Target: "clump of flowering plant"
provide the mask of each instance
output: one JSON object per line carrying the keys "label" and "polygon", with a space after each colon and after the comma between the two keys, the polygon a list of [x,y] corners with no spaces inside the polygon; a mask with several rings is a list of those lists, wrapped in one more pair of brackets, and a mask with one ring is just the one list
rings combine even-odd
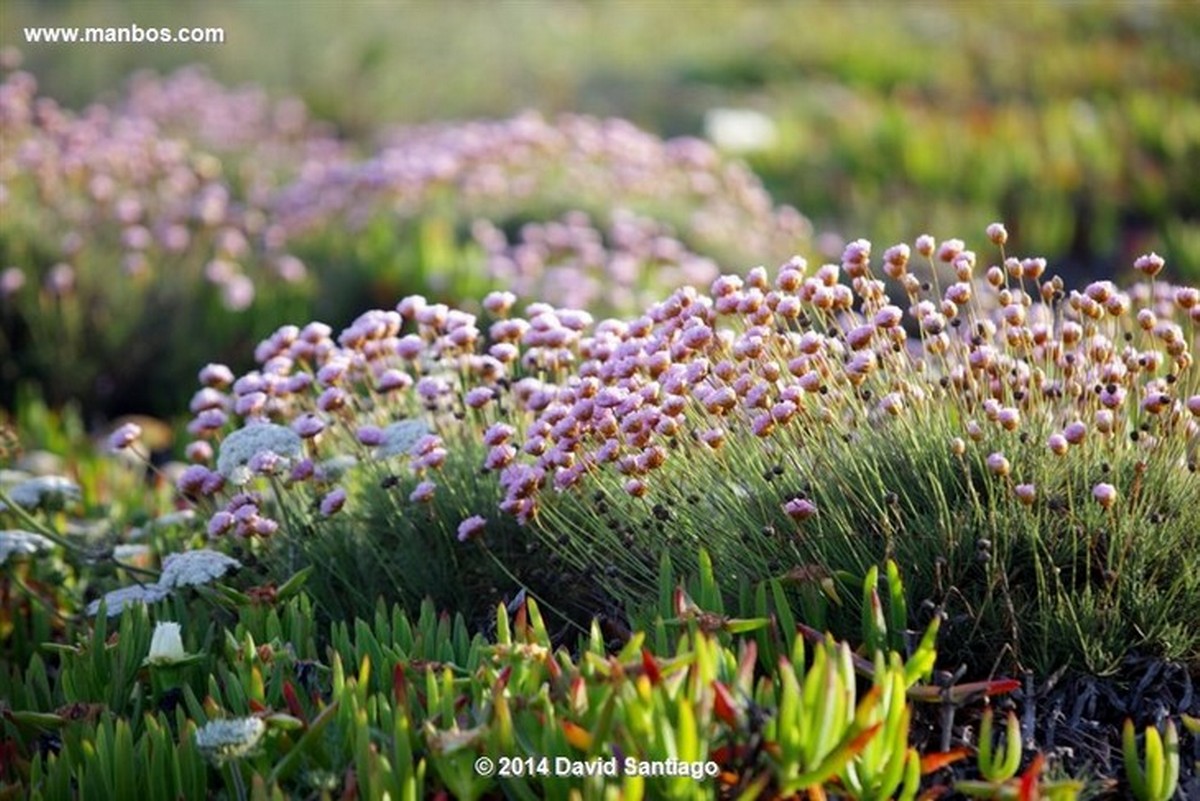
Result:
{"label": "clump of flowering plant", "polygon": [[[1190,288],[1178,287],[1158,310],[1135,306],[1134,295],[1102,281],[1070,293],[1041,260],[1007,256],[976,280],[982,258],[960,241],[921,237],[913,248],[897,244],[876,261],[865,239],[847,245],[841,261],[810,269],[802,259],[715,279],[707,294],[685,286],[633,319],[596,321],[586,312],[533,302],[515,317],[509,298],[485,298],[491,322],[412,295],[392,309],[366,312],[335,338],[327,326],[283,327],[257,349],[260,368],[235,381],[232,394],[200,390],[195,431],[219,441],[231,410],[249,432],[264,420],[310,433],[289,481],[263,471],[263,498],[234,496],[218,514],[222,533],[276,505],[283,516],[313,504],[324,509],[336,484],[346,491],[328,511],[366,517],[381,546],[387,527],[415,520],[452,542],[464,520],[497,509],[508,526],[489,526],[464,547],[518,545],[530,534],[555,556],[544,573],[575,576],[603,569],[606,589],[632,599],[652,587],[659,558],[708,548],[730,577],[779,575],[796,563],[859,573],[886,554],[923,566],[910,582],[925,597],[954,605],[960,597],[976,637],[1011,648],[1018,661],[1039,664],[1078,660],[1104,668],[1134,642],[1192,655],[1200,643],[1177,626],[1180,604],[1200,611],[1200,586],[1166,564],[1189,556],[1187,509],[1200,500],[1195,471],[1198,425],[1191,398],[1200,391],[1192,363],[1197,305]],[[419,422],[430,432],[410,443],[399,466],[372,457],[390,426]],[[909,265],[914,251],[931,267],[950,264],[957,280],[945,287],[915,279]],[[908,306],[893,301],[877,271],[900,283]],[[319,467],[333,456],[357,464],[340,476]],[[204,413],[222,408],[219,425],[204,424]],[[1140,546],[1149,529],[1156,547]]]}

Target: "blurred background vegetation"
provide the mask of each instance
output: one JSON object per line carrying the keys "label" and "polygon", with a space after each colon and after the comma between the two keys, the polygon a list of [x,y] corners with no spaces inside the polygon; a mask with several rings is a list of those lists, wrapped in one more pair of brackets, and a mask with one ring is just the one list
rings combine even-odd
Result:
{"label": "blurred background vegetation", "polygon": [[[226,85],[258,84],[274,97],[295,96],[361,154],[371,154],[395,125],[443,120],[508,117],[527,109],[623,117],[660,136],[709,135],[758,173],[778,204],[791,204],[810,219],[819,234],[808,257],[836,256],[845,240],[864,236],[883,246],[927,230],[939,236],[976,236],[989,221],[1003,219],[1021,253],[1045,255],[1068,280],[1123,275],[1137,254],[1154,249],[1168,255],[1168,278],[1200,280],[1200,4],[1185,2],[957,3],[683,2],[355,3],[176,2],[172,4],[5,0],[1,44],[20,47],[24,68],[37,77],[40,93],[77,109],[96,99],[117,102],[130,75],[144,69],[164,73],[198,62]],[[110,26],[135,22],[141,26],[223,26],[228,40],[223,45],[24,45],[21,30],[32,25]],[[753,135],[722,135],[711,112],[723,108],[756,112]],[[732,269],[746,269],[774,255],[746,252]]]}

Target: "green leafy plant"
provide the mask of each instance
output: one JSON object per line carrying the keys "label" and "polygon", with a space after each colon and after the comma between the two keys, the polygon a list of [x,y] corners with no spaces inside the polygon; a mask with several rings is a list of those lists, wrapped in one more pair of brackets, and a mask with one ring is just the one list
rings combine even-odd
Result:
{"label": "green leafy plant", "polygon": [[1175,796],[1179,780],[1180,761],[1178,732],[1173,720],[1167,719],[1164,734],[1155,726],[1148,726],[1145,730],[1143,752],[1139,754],[1135,727],[1132,720],[1126,719],[1122,732],[1122,752],[1126,779],[1131,792],[1140,801],[1167,801]]}

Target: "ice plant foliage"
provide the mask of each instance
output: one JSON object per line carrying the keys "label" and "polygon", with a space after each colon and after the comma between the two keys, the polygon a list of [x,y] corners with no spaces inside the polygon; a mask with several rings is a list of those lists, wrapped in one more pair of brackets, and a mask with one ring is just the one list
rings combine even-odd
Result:
{"label": "ice plant foliage", "polygon": [[[1199,425],[1192,351],[1200,308],[1190,288],[1155,286],[1122,291],[1107,281],[1069,292],[1040,259],[1018,259],[1001,252],[991,268],[961,241],[920,237],[913,247],[894,245],[877,261],[865,239],[848,244],[841,261],[812,268],[801,259],[715,278],[707,292],[681,287],[634,319],[595,319],[586,312],[535,301],[513,316],[514,299],[497,294],[483,299],[486,318],[409,296],[393,310],[366,311],[339,335],[320,323],[281,328],[256,349],[260,368],[234,380],[231,393],[209,386],[196,395],[223,420],[194,430],[219,448],[218,470],[229,478],[270,477],[272,495],[238,494],[213,516],[209,532],[267,536],[279,527],[261,515],[274,502],[333,515],[355,491],[360,476],[385,487],[405,483],[410,504],[477,495],[481,480],[499,490],[498,510],[475,507],[444,523],[447,535],[469,541],[502,529],[455,528],[470,516],[495,514],[529,527],[569,563],[585,570],[598,545],[611,573],[644,588],[653,578],[658,553],[705,546],[726,552],[757,574],[787,559],[839,558],[866,565],[886,549],[921,548],[918,538],[901,536],[904,515],[929,515],[940,542],[955,543],[962,502],[980,538],[997,536],[981,504],[1003,504],[1034,530],[1071,524],[1064,511],[1080,516],[1075,525],[1117,525],[1119,537],[1132,537],[1142,515],[1171,522],[1200,497],[1194,476]],[[950,264],[956,280],[944,288],[918,280],[908,265],[914,251],[931,267]],[[713,519],[744,527],[748,515],[767,535],[756,548],[732,544]],[[294,464],[289,474],[255,459],[265,450]],[[461,467],[472,475],[470,486],[448,486],[447,469]],[[946,487],[928,501],[916,501],[927,481]],[[353,465],[344,474],[320,468],[333,458]],[[904,300],[891,297],[880,273],[900,284]],[[1153,570],[1145,561],[1125,559],[1122,568]],[[915,471],[909,485],[884,470]],[[645,518],[638,530],[611,515]],[[378,456],[406,460],[385,470]]]}

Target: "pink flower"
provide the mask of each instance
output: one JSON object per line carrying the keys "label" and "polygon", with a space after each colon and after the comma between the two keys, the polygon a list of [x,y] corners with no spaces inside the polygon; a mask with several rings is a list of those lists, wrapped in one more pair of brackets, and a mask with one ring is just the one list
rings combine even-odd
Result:
{"label": "pink flower", "polygon": [[1118,494],[1116,488],[1111,484],[1102,482],[1095,485],[1092,492],[1094,498],[1103,508],[1108,509],[1116,502]]}
{"label": "pink flower", "polygon": [[210,387],[204,387],[194,394],[190,403],[189,407],[192,412],[196,414],[209,409],[224,409],[229,400],[225,394],[214,388]]}
{"label": "pink flower", "polygon": [[126,449],[130,446],[141,436],[142,430],[140,426],[132,422],[127,422],[116,429],[108,438],[108,448],[112,451],[118,451]]}
{"label": "pink flower", "polygon": [[413,382],[412,378],[406,373],[397,369],[392,368],[383,371],[379,376],[377,385],[379,390],[384,392],[388,392],[399,389],[406,389],[412,386]]}
{"label": "pink flower", "polygon": [[1054,433],[1049,438],[1047,442],[1048,448],[1055,454],[1060,456],[1066,454],[1069,448],[1069,443],[1065,436],[1059,433]]}
{"label": "pink flower", "polygon": [[1085,439],[1087,432],[1087,426],[1078,420],[1069,424],[1063,431],[1063,435],[1067,442],[1073,445],[1078,445]]}
{"label": "pink flower", "polygon": [[465,402],[471,409],[481,409],[494,399],[494,390],[488,387],[476,387],[467,392],[465,398]]}
{"label": "pink flower", "polygon": [[228,420],[227,415],[219,409],[204,409],[187,426],[188,432],[194,435],[199,435],[216,431],[222,428]]}
{"label": "pink flower", "polygon": [[483,443],[490,447],[506,443],[515,433],[515,429],[512,426],[502,423],[495,423],[486,430],[483,437]]}
{"label": "pink flower", "polygon": [[484,466],[489,470],[498,470],[510,464],[516,458],[516,449],[507,444],[500,444],[491,448],[486,458]]}
{"label": "pink flower", "polygon": [[810,500],[803,498],[793,498],[783,505],[784,511],[794,520],[801,522],[811,518],[816,515],[818,510],[816,505]]}
{"label": "pink flower", "polygon": [[1008,237],[1008,233],[1004,225],[998,222],[995,222],[988,225],[986,230],[986,234],[989,240],[994,244],[998,246],[1003,246],[1006,242]]}
{"label": "pink flower", "polygon": [[482,304],[485,309],[495,315],[500,316],[507,314],[516,302],[516,297],[512,292],[495,291],[488,294],[483,300]]}
{"label": "pink flower", "polygon": [[428,502],[432,500],[437,485],[429,481],[421,481],[414,489],[409,498],[410,502],[419,503]]}
{"label": "pink flower", "polygon": [[989,470],[996,475],[1001,476],[1008,476],[1011,470],[1011,466],[1008,460],[1002,453],[997,452],[990,454],[987,458],[986,463]]}
{"label": "pink flower", "polygon": [[1134,269],[1148,277],[1153,277],[1159,274],[1165,265],[1165,260],[1154,252],[1143,255],[1137,258],[1134,263]]}
{"label": "pink flower", "polygon": [[189,462],[198,464],[211,462],[214,454],[211,444],[202,440],[198,440],[189,443],[186,447],[185,451],[185,455]]}
{"label": "pink flower", "polygon": [[1014,491],[1020,501],[1026,505],[1032,505],[1036,499],[1037,493],[1035,485],[1026,483],[1015,485]]}
{"label": "pink flower", "polygon": [[465,542],[478,539],[482,536],[487,523],[486,519],[478,515],[474,515],[461,522],[458,528],[457,537],[460,542]]}
{"label": "pink flower", "polygon": [[267,395],[260,391],[256,391],[247,393],[238,397],[235,403],[235,412],[242,417],[258,416],[262,411],[267,401]]}

